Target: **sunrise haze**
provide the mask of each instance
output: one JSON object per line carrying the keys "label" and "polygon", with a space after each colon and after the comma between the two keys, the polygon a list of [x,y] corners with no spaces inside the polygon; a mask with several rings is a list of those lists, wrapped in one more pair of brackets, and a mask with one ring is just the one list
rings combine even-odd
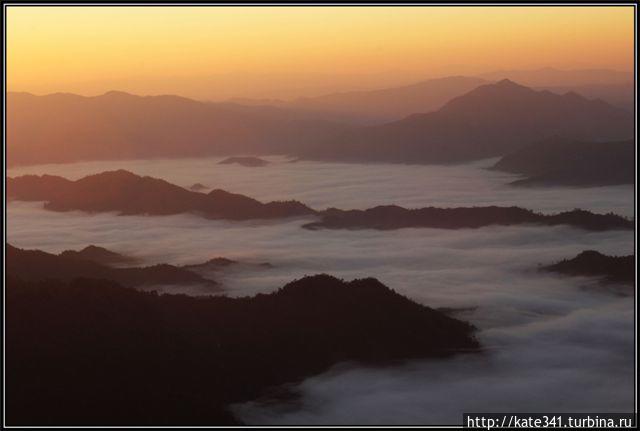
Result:
{"label": "sunrise haze", "polygon": [[199,99],[220,99],[236,97],[271,98],[290,98],[342,91],[406,84],[423,79],[449,75],[473,75],[504,69],[535,69],[549,67],[564,69],[611,69],[629,72],[633,66],[633,7],[370,7],[277,7],[155,7],[9,7],[7,11],[7,78],[9,90],[37,93],[70,92],[91,96],[115,89],[140,94],[172,93]]}

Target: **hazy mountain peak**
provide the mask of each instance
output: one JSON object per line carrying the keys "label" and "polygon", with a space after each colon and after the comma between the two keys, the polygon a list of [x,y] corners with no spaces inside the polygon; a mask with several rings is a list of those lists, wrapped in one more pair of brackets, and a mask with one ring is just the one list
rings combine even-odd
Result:
{"label": "hazy mountain peak", "polygon": [[505,88],[511,88],[509,87],[517,88],[521,88],[525,86],[520,85],[513,81],[507,78],[501,80],[494,84],[486,84],[489,86],[493,85],[493,86]]}
{"label": "hazy mountain peak", "polygon": [[220,197],[241,196],[241,195],[234,193],[232,193],[222,189],[216,188],[207,193],[209,196]]}
{"label": "hazy mountain peak", "polygon": [[494,107],[501,106],[509,110],[516,108],[527,110],[534,109],[550,112],[557,107],[559,103],[569,104],[575,108],[587,106],[605,108],[612,111],[618,111],[618,109],[602,101],[595,102],[573,91],[569,91],[561,95],[545,90],[536,90],[508,79],[504,79],[495,83],[482,85],[466,94],[453,99],[443,107],[443,110],[458,109],[473,110],[477,116],[483,114],[477,111],[483,106],[487,109],[490,105]]}
{"label": "hazy mountain peak", "polygon": [[552,67],[546,67],[542,68],[529,70],[506,70],[490,72],[478,75],[484,79],[497,80],[507,78],[513,79],[527,86],[563,86],[570,85],[575,86],[579,85],[606,84],[629,82],[633,81],[633,74],[626,72],[616,70],[600,69],[587,69],[565,70]]}
{"label": "hazy mountain peak", "polygon": [[101,96],[98,97],[104,97],[117,98],[115,97],[123,98],[140,97],[123,91],[115,90],[111,90],[106,92]]}
{"label": "hazy mountain peak", "polygon": [[503,155],[534,142],[556,135],[587,141],[607,141],[623,140],[633,136],[633,118],[628,112],[602,102],[596,102],[577,95],[562,96],[556,93],[535,90],[505,78],[497,83],[483,85],[451,100],[439,110],[429,113],[412,115],[398,121],[365,129],[339,141],[331,148],[316,152],[319,158],[424,162],[445,162],[478,159]]}
{"label": "hazy mountain peak", "polygon": [[574,91],[568,91],[563,95],[565,98],[577,100],[587,100],[586,98],[579,94]]}
{"label": "hazy mountain peak", "polygon": [[121,179],[130,178],[139,178],[141,177],[130,171],[123,169],[116,169],[118,170],[108,171],[91,175],[91,177],[96,178],[123,178]]}
{"label": "hazy mountain peak", "polygon": [[400,119],[415,113],[422,113],[435,111],[453,98],[466,93],[488,82],[482,78],[456,75],[435,78],[417,82],[412,84],[374,90],[365,90],[344,92],[315,97],[299,98],[289,105],[299,109],[318,112],[331,113],[340,118],[347,118],[353,121],[372,122]]}

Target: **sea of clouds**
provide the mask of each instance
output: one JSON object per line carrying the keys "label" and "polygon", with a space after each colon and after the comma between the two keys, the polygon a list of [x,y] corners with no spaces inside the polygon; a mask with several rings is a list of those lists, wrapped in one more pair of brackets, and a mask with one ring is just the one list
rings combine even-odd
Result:
{"label": "sea of clouds", "polygon": [[[8,204],[8,241],[15,246],[57,252],[93,244],[136,257],[145,263],[198,263],[220,255],[243,263],[210,275],[223,283],[228,295],[239,296],[271,291],[300,276],[324,272],[348,279],[373,276],[397,291],[429,306],[466,308],[459,316],[479,326],[478,337],[487,351],[443,360],[416,361],[388,368],[364,368],[355,364],[343,364],[288,388],[300,395],[294,401],[263,399],[233,407],[234,412],[249,424],[373,424],[460,423],[462,412],[502,411],[521,412],[630,411],[633,407],[634,322],[633,298],[620,295],[617,287],[604,287],[592,278],[560,276],[540,271],[539,267],[590,249],[617,256],[635,252],[632,231],[589,232],[569,227],[514,226],[456,230],[408,229],[393,231],[357,230],[331,230],[309,231],[300,227],[310,219],[261,222],[212,221],[189,215],[155,217],[46,212],[40,203],[12,202]],[[446,166],[336,164],[304,161],[291,163],[281,158],[269,158],[273,164],[260,169],[216,164],[220,159],[163,160],[116,162],[93,162],[11,169],[10,176],[26,173],[48,173],[74,178],[120,167],[142,175],[159,177],[186,187],[197,182],[264,200],[297,199],[319,209],[328,207],[357,208],[393,203],[409,207],[431,206],[516,205],[550,213],[577,208],[633,216],[633,187],[567,188],[515,188],[506,184],[518,177],[485,169],[494,161]],[[168,286],[162,291],[207,294],[206,290]],[[253,265],[269,261],[271,267]]]}
{"label": "sea of clouds", "polygon": [[309,161],[292,162],[283,157],[262,157],[271,163],[264,167],[251,168],[230,164],[220,164],[221,158],[136,160],[126,161],[102,161],[9,168],[8,176],[46,173],[72,179],[110,170],[125,169],[138,174],[161,178],[187,188],[196,183],[200,183],[212,189],[217,188],[244,194],[262,201],[297,199],[319,210],[331,207],[346,209],[360,209],[392,203],[411,208],[429,206],[446,207],[500,205],[506,206],[515,205],[545,212],[553,212],[578,208],[601,212],[612,211],[623,216],[633,216],[633,185],[584,188],[553,187],[549,188],[525,188],[509,186],[508,183],[521,177],[512,174],[488,170],[498,159],[489,159],[466,164],[436,165],[366,164],[328,163]]}

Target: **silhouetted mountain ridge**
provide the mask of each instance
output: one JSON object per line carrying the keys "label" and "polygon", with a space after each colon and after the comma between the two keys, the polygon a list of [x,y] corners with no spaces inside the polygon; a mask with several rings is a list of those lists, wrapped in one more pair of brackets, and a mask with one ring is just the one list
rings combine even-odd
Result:
{"label": "silhouetted mountain ridge", "polygon": [[394,205],[379,206],[365,210],[343,210],[332,208],[322,212],[320,221],[307,224],[303,227],[310,229],[368,229],[387,230],[418,227],[448,229],[473,228],[495,225],[544,225],[548,226],[559,225],[568,225],[589,230],[609,230],[622,229],[629,230],[634,228],[634,222],[614,214],[595,214],[588,211],[576,209],[551,215],[540,214],[520,207],[500,207],[496,206],[480,207],[437,208],[431,207],[416,209],[408,209]]}
{"label": "silhouetted mountain ridge", "polygon": [[582,252],[572,259],[564,260],[554,264],[544,267],[546,271],[556,272],[568,275],[597,276],[608,282],[621,283],[633,285],[635,281],[635,259],[634,255],[622,256],[608,256],[593,250],[587,250]]}
{"label": "silhouetted mountain ridge", "polygon": [[217,189],[213,190],[207,194],[190,191],[162,180],[146,176],[142,177],[125,170],[116,170],[88,176],[75,181],[71,181],[60,177],[28,175],[7,179],[7,196],[11,199],[34,201],[45,201],[45,208],[54,211],[63,211],[78,210],[89,212],[103,212],[116,211],[124,215],[144,214],[163,215],[186,213],[197,213],[209,218],[239,220],[279,218],[310,215],[316,212],[297,201],[280,201],[263,203],[251,198]]}
{"label": "silhouetted mountain ridge", "polygon": [[70,253],[66,251],[57,255],[38,250],[23,250],[7,244],[6,248],[5,271],[13,276],[29,281],[40,281],[50,279],[56,279],[68,281],[78,278],[90,278],[110,280],[121,284],[126,287],[133,287],[138,288],[165,285],[201,285],[213,291],[220,290],[217,282],[188,269],[166,264],[162,264],[140,267],[111,267],[106,263],[84,258],[76,252]]}
{"label": "silhouetted mountain ridge", "polygon": [[[283,218],[297,216],[320,216],[320,220],[303,226],[309,229],[328,228],[349,228],[396,229],[408,227],[457,228],[474,228],[492,225],[505,225],[528,224],[551,225],[565,224],[589,230],[633,229],[633,222],[615,214],[597,214],[577,209],[553,215],[543,215],[518,207],[475,207],[406,209],[395,205],[379,206],[364,210],[343,210],[332,208],[322,211],[316,211],[297,201],[273,202],[265,204],[246,196],[215,189],[207,194],[192,192],[159,179],[138,176],[126,171],[114,171],[88,176],[76,181],[71,181],[56,177],[23,176],[7,179],[7,196],[12,199],[46,201],[45,208],[57,211],[80,210],[90,212],[116,211],[122,214],[140,214],[163,215],[183,213],[196,213],[208,218],[238,220]],[[49,182],[53,182],[58,188],[52,187]]]}

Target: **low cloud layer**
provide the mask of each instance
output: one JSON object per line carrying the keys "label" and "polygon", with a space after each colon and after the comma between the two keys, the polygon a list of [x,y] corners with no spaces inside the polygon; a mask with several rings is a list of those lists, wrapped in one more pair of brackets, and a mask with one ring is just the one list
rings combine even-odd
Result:
{"label": "low cloud layer", "polygon": [[235,406],[235,413],[250,424],[461,424],[463,412],[616,412],[633,410],[633,318],[632,301],[616,300],[593,309],[574,311],[564,316],[549,317],[539,322],[505,329],[483,331],[481,341],[490,347],[486,354],[460,356],[451,360],[414,362],[401,367],[382,369],[353,368],[333,371],[307,380],[293,388],[303,396],[296,404],[256,402]]}
{"label": "low cloud layer", "polygon": [[[633,407],[633,300],[616,294],[589,278],[560,276],[538,271],[538,267],[592,249],[617,256],[634,252],[633,233],[626,231],[588,232],[564,226],[496,227],[457,230],[405,229],[394,231],[310,231],[300,228],[309,219],[280,222],[243,222],[211,221],[188,215],[149,217],[108,214],[58,213],[45,211],[40,203],[11,202],[8,206],[8,241],[16,246],[58,252],[94,244],[139,258],[148,263],[197,263],[220,256],[248,263],[271,262],[273,268],[251,265],[231,267],[216,275],[233,297],[271,291],[302,275],[324,272],[348,279],[373,275],[397,291],[432,307],[473,307],[459,315],[480,327],[479,337],[487,351],[483,354],[465,355],[442,361],[419,361],[395,367],[374,370],[346,364],[293,387],[302,396],[295,402],[261,400],[233,407],[241,419],[253,424],[430,423],[458,424],[464,411],[627,411]],[[632,187],[611,187],[580,189],[514,189],[502,184],[514,177],[481,169],[482,164],[445,167],[323,164],[314,162],[278,163],[265,168],[249,168],[221,165],[206,159],[187,161],[143,161],[118,163],[117,167],[162,178],[186,186],[196,182],[243,193],[264,200],[297,198],[318,208],[333,206],[361,208],[381,203],[396,203],[408,206],[518,205],[548,212],[578,208],[633,215]],[[90,163],[32,168],[33,172],[59,174],[71,178],[115,168],[113,163]]]}
{"label": "low cloud layer", "polygon": [[512,174],[486,170],[498,159],[490,159],[467,164],[442,166],[438,165],[368,164],[327,163],[307,161],[289,162],[283,157],[262,157],[273,162],[265,167],[255,168],[218,164],[223,158],[91,162],[34,166],[10,169],[7,175],[14,176],[30,173],[48,173],[76,180],[86,175],[122,168],[138,174],[161,178],[186,188],[196,183],[250,196],[263,201],[297,199],[317,209],[336,207],[344,209],[360,209],[392,203],[410,208],[429,206],[443,207],[501,205],[514,205],[545,212],[554,212],[579,208],[600,212],[612,211],[623,216],[633,216],[633,185],[586,188],[525,188],[509,186],[508,183],[521,177]]}

